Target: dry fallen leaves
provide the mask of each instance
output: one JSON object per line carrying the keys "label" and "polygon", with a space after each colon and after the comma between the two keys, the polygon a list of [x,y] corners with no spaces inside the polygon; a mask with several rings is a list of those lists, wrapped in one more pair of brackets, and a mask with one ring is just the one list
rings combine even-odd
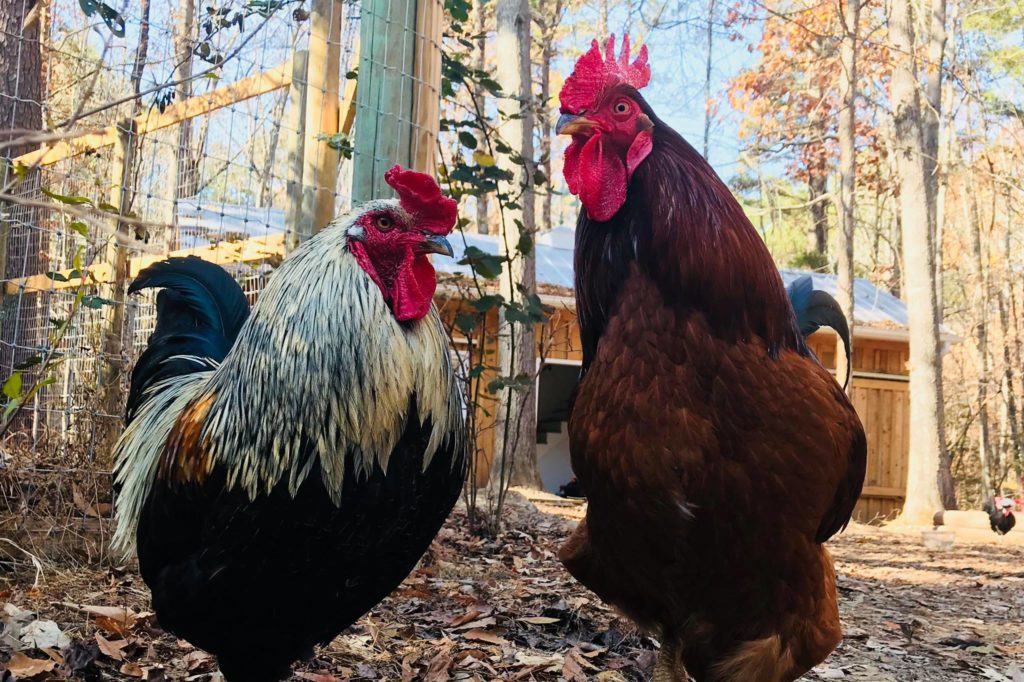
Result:
{"label": "dry fallen leaves", "polygon": [[107,656],[117,661],[124,661],[123,649],[129,644],[129,640],[124,640],[110,641],[97,632],[95,638],[100,651]]}
{"label": "dry fallen leaves", "polygon": [[142,678],[146,675],[144,669],[136,663],[132,662],[126,662],[120,667],[119,671],[120,673],[134,677]]}
{"label": "dry fallen leaves", "polygon": [[508,641],[499,635],[491,631],[483,629],[472,629],[464,632],[463,637],[468,640],[484,642],[500,646],[508,643]]}
{"label": "dry fallen leaves", "polygon": [[121,638],[127,638],[139,622],[153,615],[151,612],[137,612],[131,608],[122,606],[89,605],[73,603],[65,603],[61,605],[92,615],[95,622],[98,627],[109,634],[116,635]]}
{"label": "dry fallen leaves", "polygon": [[295,675],[302,679],[312,682],[338,682],[338,678],[332,675],[319,673],[300,672]]}
{"label": "dry fallen leaves", "polygon": [[20,641],[29,649],[41,649],[54,648],[61,649],[70,645],[71,640],[59,627],[53,620],[39,619],[28,624],[21,629]]}
{"label": "dry fallen leaves", "polygon": [[[296,667],[296,678],[310,682],[486,680],[636,682],[648,679],[657,647],[566,574],[554,555],[572,524],[514,503],[508,510],[510,531],[494,539],[472,536],[461,513],[454,514],[418,570],[395,593],[313,659]],[[954,554],[929,556],[918,545],[890,533],[857,527],[829,543],[838,567],[840,599],[846,637],[837,652],[802,681],[895,682],[904,680],[1024,682],[1008,663],[1024,656],[1019,631],[1009,626],[1024,609],[1024,550],[1012,546],[958,547]],[[149,596],[137,574],[123,569],[69,572],[74,582],[32,598],[18,589],[3,598],[43,613],[38,614],[8,603],[0,618],[21,628],[36,620],[51,620],[81,638],[63,651],[19,649],[23,657],[57,665],[30,682],[45,682],[47,673],[81,680],[80,670],[108,682],[156,681],[162,678],[205,682],[217,666],[209,654],[158,630],[145,612]],[[15,653],[8,639],[0,639],[3,658]]]}
{"label": "dry fallen leaves", "polygon": [[11,658],[6,665],[8,671],[19,678],[30,678],[43,673],[52,671],[56,667],[57,663],[50,659],[39,659],[31,658],[21,653],[16,653]]}

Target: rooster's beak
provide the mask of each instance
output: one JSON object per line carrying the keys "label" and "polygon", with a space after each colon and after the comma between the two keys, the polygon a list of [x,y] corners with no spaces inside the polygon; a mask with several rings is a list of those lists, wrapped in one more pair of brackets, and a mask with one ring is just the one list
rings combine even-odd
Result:
{"label": "rooster's beak", "polygon": [[587,134],[594,128],[595,122],[580,115],[566,114],[562,114],[558,120],[555,127],[555,133],[561,135]]}
{"label": "rooster's beak", "polygon": [[449,257],[454,257],[453,248],[447,239],[442,236],[435,235],[431,235],[422,242],[420,249],[422,253],[435,253],[445,255]]}

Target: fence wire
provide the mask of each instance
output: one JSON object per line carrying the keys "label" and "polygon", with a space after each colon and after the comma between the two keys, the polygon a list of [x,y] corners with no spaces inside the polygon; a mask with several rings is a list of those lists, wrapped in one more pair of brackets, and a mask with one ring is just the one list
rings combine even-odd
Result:
{"label": "fence wire", "polygon": [[[127,137],[127,147],[106,143],[51,163],[20,155],[38,150],[38,140],[0,147],[9,161],[0,172],[4,201],[0,201],[0,384],[17,373],[24,388],[45,383],[23,406],[0,441],[0,533],[28,533],[32,543],[68,533],[81,540],[83,526],[103,525],[110,503],[109,449],[120,430],[130,370],[155,326],[154,293],[124,294],[130,281],[104,275],[98,284],[80,285],[75,271],[101,272],[117,263],[118,247],[133,267],[168,255],[199,251],[230,270],[253,303],[280,259],[291,203],[317,189],[330,193],[335,212],[348,204],[350,170],[342,158],[340,180],[320,188],[295,157],[306,139],[306,166],[317,161],[327,145],[308,146],[318,135],[303,117],[303,75],[293,70],[297,56],[308,52],[317,18],[341,27],[327,42],[341,53],[337,85],[311,82],[306,87],[343,93],[358,50],[361,7],[353,1],[237,0],[215,4],[200,0],[91,3],[100,10],[87,18],[78,0],[50,0],[37,17],[40,39],[21,48],[41,50],[38,74],[21,66],[12,91],[0,90],[0,131],[26,129],[17,103],[31,100],[42,112],[43,130],[86,144],[107,128],[164,114],[176,119],[172,124]],[[252,240],[260,240],[264,250],[243,260],[233,255]],[[216,105],[200,115],[185,115],[181,109],[216,98]],[[417,35],[414,11],[395,30]],[[90,558],[105,547],[101,539],[84,543]],[[261,74],[281,82],[278,86],[259,84]]]}

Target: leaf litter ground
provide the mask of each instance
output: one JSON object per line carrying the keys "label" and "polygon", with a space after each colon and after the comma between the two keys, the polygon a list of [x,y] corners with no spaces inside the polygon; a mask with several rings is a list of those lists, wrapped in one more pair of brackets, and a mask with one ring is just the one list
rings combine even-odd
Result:
{"label": "leaf litter ground", "polygon": [[[456,510],[416,571],[396,592],[312,659],[298,665],[292,681],[339,682],[350,680],[556,680],[617,682],[648,679],[656,654],[658,641],[639,632],[566,574],[556,559],[557,548],[583,514],[580,506],[533,492],[528,499],[515,493],[506,513],[508,530],[492,541],[468,533],[465,512]],[[836,560],[845,637],[837,652],[803,679],[940,682],[966,680],[1024,682],[1024,539],[970,531],[947,553],[924,550],[918,529],[895,530],[855,525],[828,545]],[[213,658],[160,631],[149,609],[149,593],[137,574],[127,569],[56,571],[51,566],[37,589],[30,570],[6,578],[0,647],[0,679],[7,680],[219,680]]]}

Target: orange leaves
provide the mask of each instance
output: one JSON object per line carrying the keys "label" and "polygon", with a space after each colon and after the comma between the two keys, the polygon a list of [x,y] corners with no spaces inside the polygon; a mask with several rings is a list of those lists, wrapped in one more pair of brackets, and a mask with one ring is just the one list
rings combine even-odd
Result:
{"label": "orange leaves", "polygon": [[117,661],[125,660],[123,650],[130,642],[124,639],[113,641],[107,639],[98,632],[94,634],[96,642],[101,653]]}
{"label": "orange leaves", "polygon": [[468,640],[475,641],[479,641],[500,646],[508,643],[508,641],[499,635],[491,631],[483,629],[471,629],[463,633],[463,637]]}
{"label": "orange leaves", "polygon": [[[758,64],[734,77],[727,92],[730,104],[745,115],[739,130],[744,137],[753,138],[761,148],[770,148],[793,160],[791,169],[804,177],[831,165],[838,152],[834,137],[841,103],[838,90],[840,81],[840,47],[845,31],[837,2],[769,0],[750,4],[751,11],[762,15],[763,29],[756,46],[760,58]],[[872,93],[881,88],[889,67],[884,49],[877,38],[880,3],[870,0],[861,15],[860,35],[870,37],[862,41],[858,64],[864,106],[876,99]],[[860,148],[870,146],[873,135],[857,142]],[[871,117],[865,116],[861,122],[870,121]]]}
{"label": "orange leaves", "polygon": [[20,653],[15,653],[6,664],[7,670],[17,678],[30,678],[43,673],[52,671],[57,665],[56,661],[49,659],[38,659],[32,658]]}
{"label": "orange leaves", "polygon": [[92,615],[97,626],[106,633],[116,635],[123,638],[127,636],[140,620],[148,618],[154,614],[147,612],[137,612],[130,608],[117,606],[100,606],[66,603],[62,605]]}

